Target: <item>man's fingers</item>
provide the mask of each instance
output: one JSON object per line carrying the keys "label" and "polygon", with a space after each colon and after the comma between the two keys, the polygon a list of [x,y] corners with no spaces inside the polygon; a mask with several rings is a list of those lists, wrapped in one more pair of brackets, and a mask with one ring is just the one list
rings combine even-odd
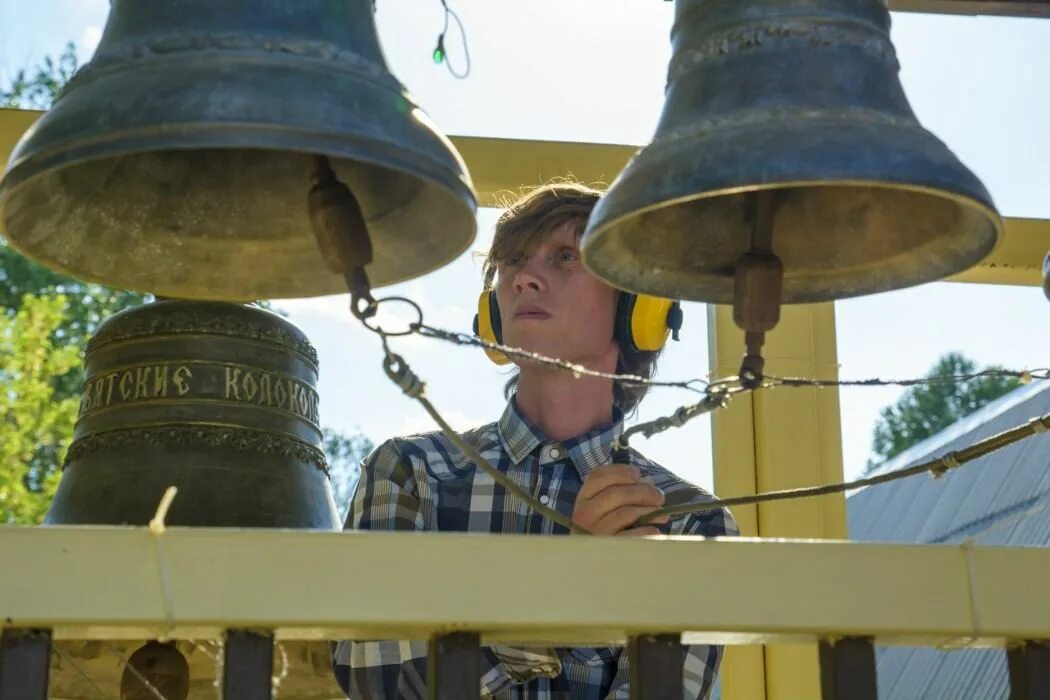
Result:
{"label": "man's fingers", "polygon": [[653,512],[654,508],[646,506],[624,506],[608,513],[599,519],[590,530],[593,534],[617,534],[630,528],[640,518]]}
{"label": "man's fingers", "polygon": [[654,508],[661,506],[664,502],[663,492],[648,483],[638,483],[627,485],[619,485],[605,489],[590,499],[585,505],[600,517],[605,514],[613,511],[624,506],[647,506]]}
{"label": "man's fingers", "polygon": [[613,464],[597,468],[590,472],[581,487],[576,499],[591,499],[604,490],[612,486],[634,484],[640,481],[640,471],[635,467],[629,465]]}

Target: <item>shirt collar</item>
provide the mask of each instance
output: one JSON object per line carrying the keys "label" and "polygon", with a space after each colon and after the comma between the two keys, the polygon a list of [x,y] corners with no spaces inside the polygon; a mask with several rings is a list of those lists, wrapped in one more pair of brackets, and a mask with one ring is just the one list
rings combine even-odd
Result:
{"label": "shirt collar", "polygon": [[[582,478],[586,477],[593,468],[610,463],[613,441],[623,433],[623,412],[614,406],[612,422],[580,436],[561,441],[560,445],[565,451]],[[541,444],[557,444],[547,438],[541,429],[530,422],[518,408],[515,396],[511,396],[503,413],[498,422],[498,432],[503,448],[514,464],[519,464]]]}

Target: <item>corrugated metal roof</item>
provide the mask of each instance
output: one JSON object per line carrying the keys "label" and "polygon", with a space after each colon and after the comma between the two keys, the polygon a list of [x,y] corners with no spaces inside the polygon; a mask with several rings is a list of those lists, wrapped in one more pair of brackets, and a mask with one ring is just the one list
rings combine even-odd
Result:
{"label": "corrugated metal roof", "polygon": [[[986,546],[1050,546],[1050,432],[1027,439],[965,465],[939,479],[918,476],[861,490],[847,499],[849,534],[855,540],[934,543],[960,542],[969,539]],[[971,650],[939,651],[931,648],[881,647],[877,650],[879,700],[1007,700],[1009,693],[1005,654],[1002,650]],[[1017,389],[879,467],[879,473],[927,461],[1050,412],[1050,382],[1039,382]]]}

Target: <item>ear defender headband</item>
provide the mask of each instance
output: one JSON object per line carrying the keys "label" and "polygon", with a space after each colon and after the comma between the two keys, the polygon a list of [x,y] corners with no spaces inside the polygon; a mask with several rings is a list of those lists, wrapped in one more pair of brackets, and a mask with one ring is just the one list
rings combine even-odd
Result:
{"label": "ear defender headband", "polygon": [[[623,350],[630,352],[654,352],[663,348],[669,335],[677,342],[683,321],[683,314],[679,302],[652,296],[621,292],[618,301],[614,326],[614,338]],[[474,318],[473,328],[475,335],[488,342],[502,343],[502,324],[499,307],[494,290],[485,290],[479,296],[477,313]],[[509,364],[512,360],[501,352],[485,348],[485,352],[491,361],[499,365]]]}

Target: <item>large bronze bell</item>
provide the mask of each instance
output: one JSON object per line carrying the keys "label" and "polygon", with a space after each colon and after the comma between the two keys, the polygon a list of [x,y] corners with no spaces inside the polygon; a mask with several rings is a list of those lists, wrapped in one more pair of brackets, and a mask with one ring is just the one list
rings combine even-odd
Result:
{"label": "large bronze bell", "polygon": [[458,256],[474,240],[476,199],[464,163],[387,68],[378,40],[369,0],[114,0],[97,54],[73,78],[52,107],[18,144],[0,189],[0,213],[5,237],[20,251],[50,267],[83,279],[179,298],[241,300],[297,297],[346,292],[343,277],[325,268],[312,233],[306,207],[312,153],[326,156],[360,203],[374,247],[374,260],[366,270],[373,285],[380,286],[427,273]]}
{"label": "large bronze bell", "polygon": [[[884,0],[677,0],[665,107],[653,139],[625,168],[592,215],[583,242],[584,261],[592,271],[619,287],[660,296],[727,304],[734,302],[734,287],[753,287],[734,278],[742,255],[756,253],[762,258],[771,298],[778,292],[774,255],[782,265],[783,303],[816,302],[900,288],[941,278],[976,264],[994,248],[1003,225],[985,188],[935,136],[919,126],[898,80],[899,66],[889,36],[890,19]],[[765,216],[769,230],[756,241],[756,224]]]}
{"label": "large bronze bell", "polygon": [[45,521],[51,524],[146,524],[153,516],[168,485],[180,489],[166,518],[172,525],[338,529],[340,525],[327,475],[318,417],[317,352],[295,326],[278,315],[259,308],[219,302],[161,301],[123,311],[106,320],[89,343],[86,358],[86,377],[79,415],[61,480]]}

